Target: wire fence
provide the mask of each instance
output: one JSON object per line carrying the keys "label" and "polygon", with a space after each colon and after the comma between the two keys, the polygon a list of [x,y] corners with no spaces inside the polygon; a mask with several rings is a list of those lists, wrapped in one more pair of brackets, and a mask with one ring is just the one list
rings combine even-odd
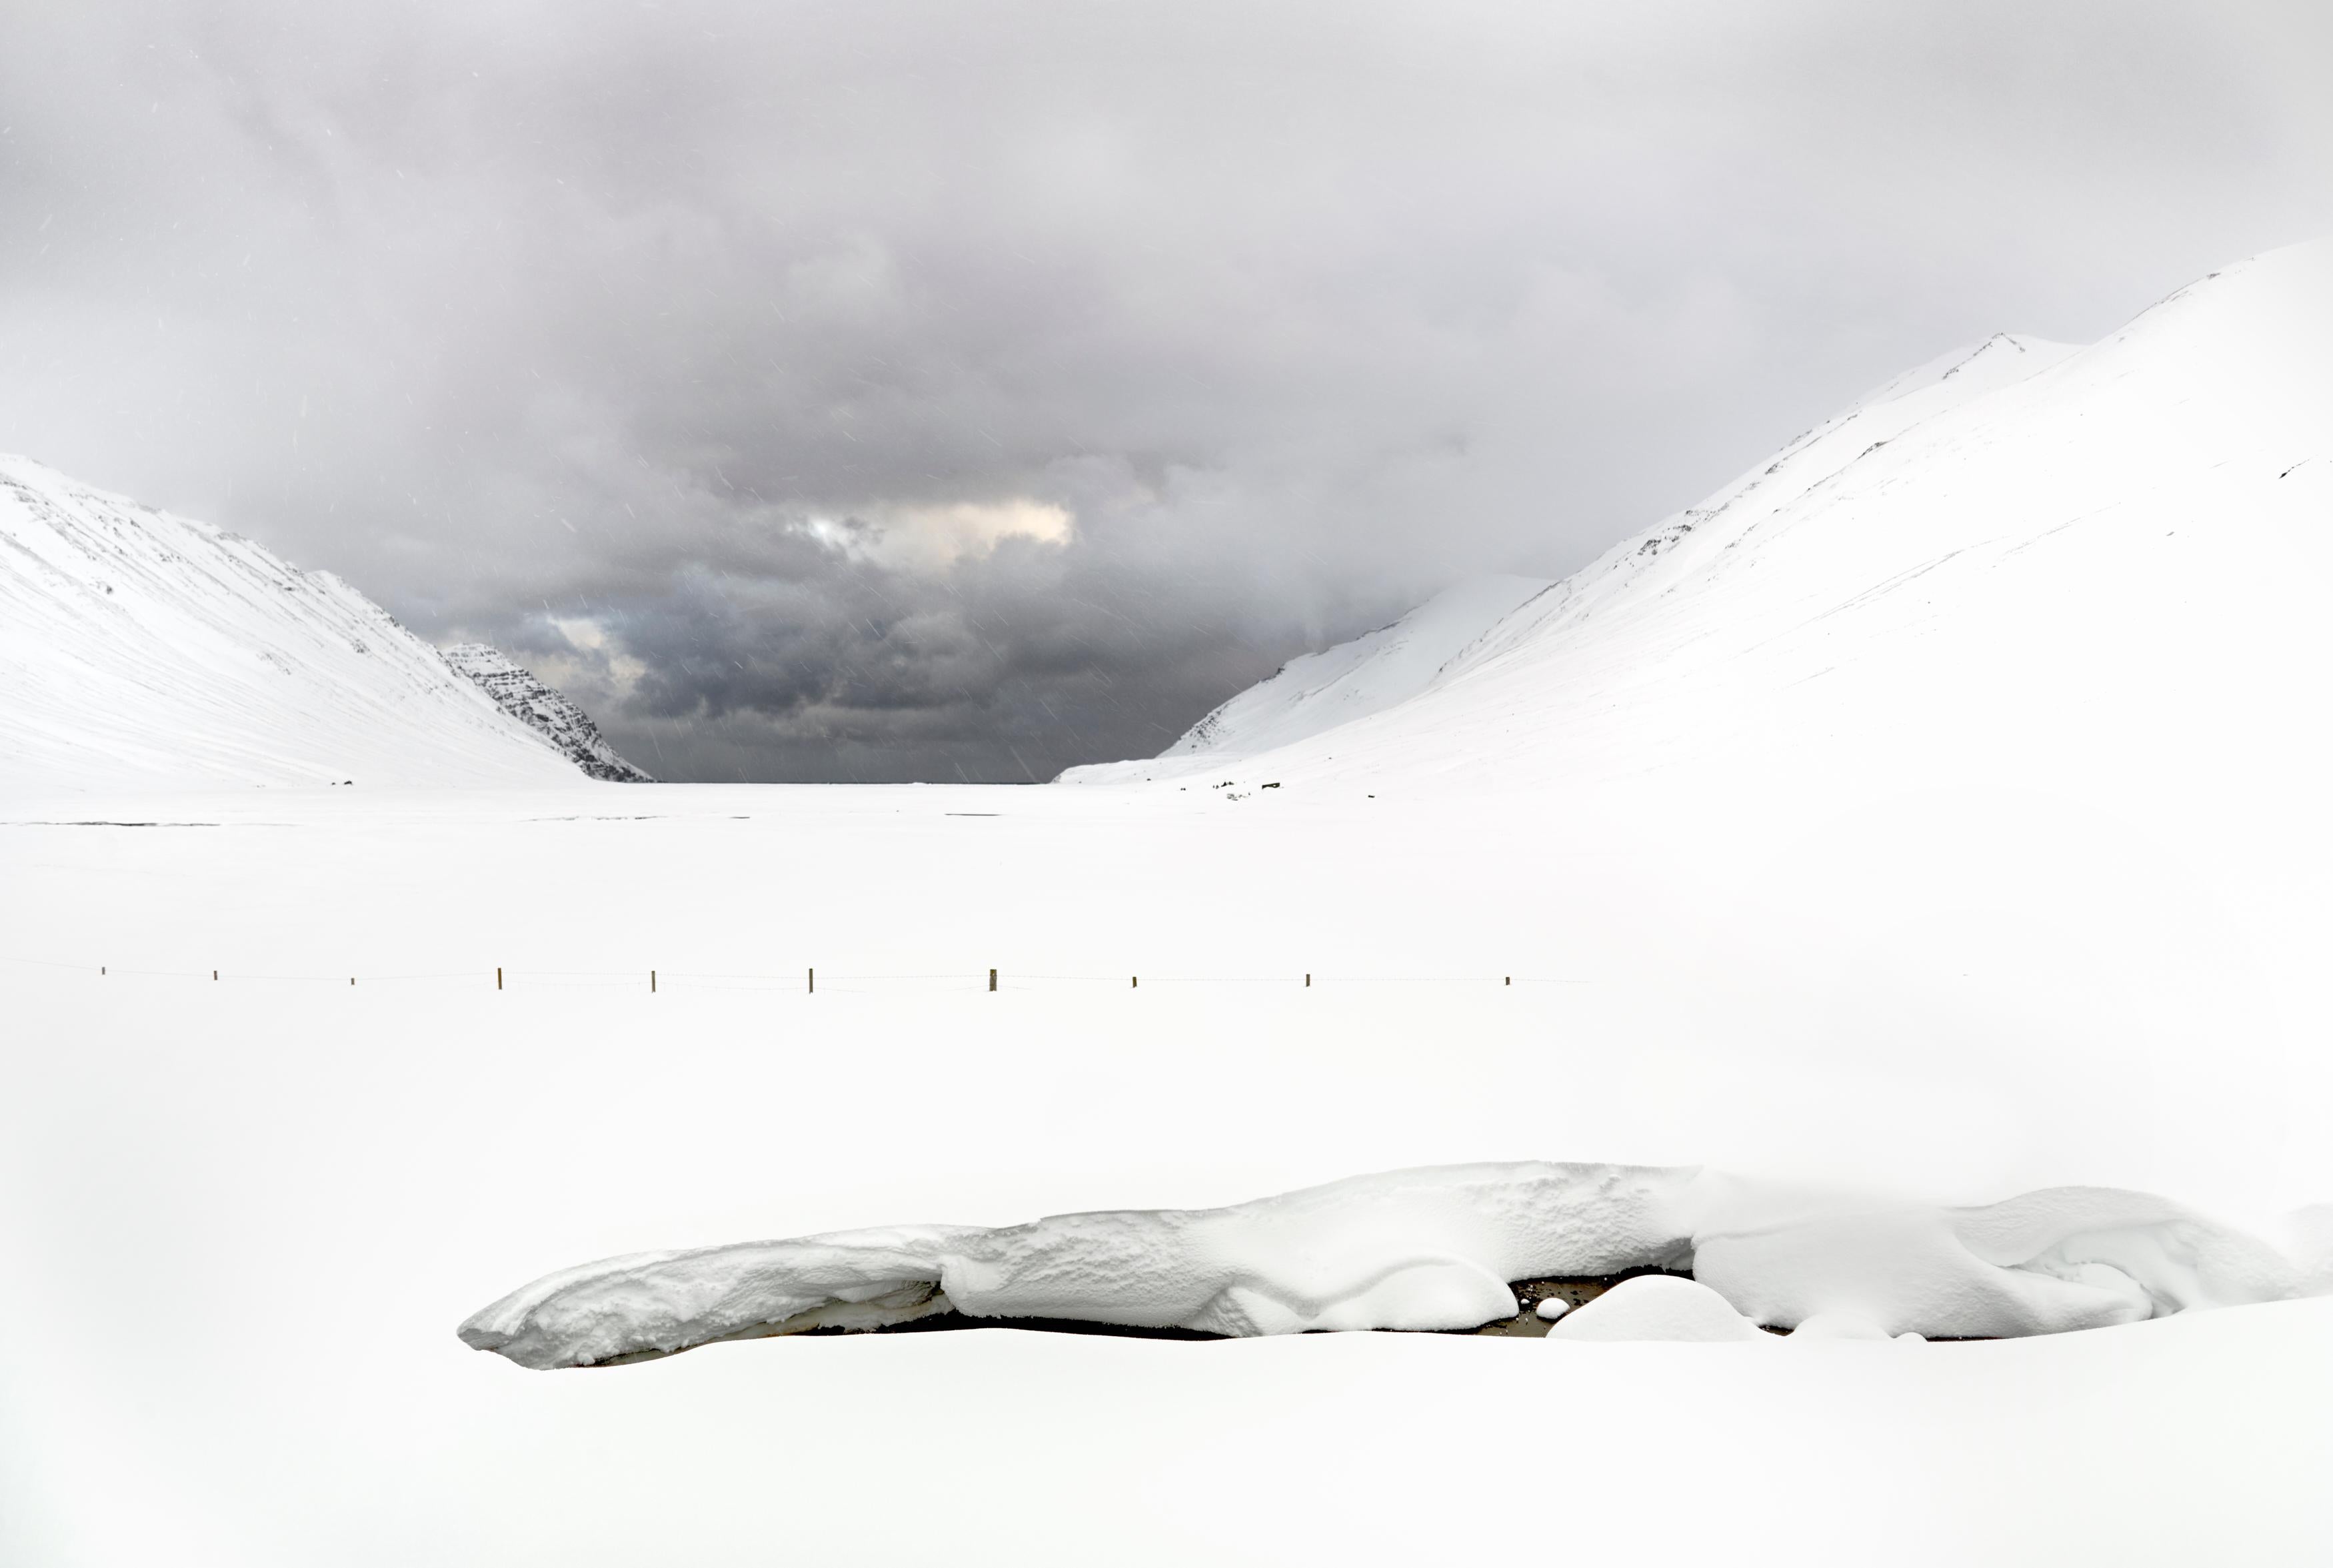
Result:
{"label": "wire fence", "polygon": [[785,972],[688,971],[656,969],[581,970],[491,966],[388,973],[361,970],[296,973],[242,970],[230,967],[160,969],[0,955],[0,965],[98,979],[171,980],[225,985],[253,983],[349,987],[426,984],[466,985],[491,990],[631,990],[659,995],[668,990],[820,994],[1000,992],[1074,988],[1138,990],[1144,987],[1232,986],[1303,990],[1367,986],[1522,987],[1587,983],[1575,977],[1522,974],[1415,974],[1292,972],[1269,974],[1024,973],[996,968],[918,972],[848,972],[823,970],[813,966]]}

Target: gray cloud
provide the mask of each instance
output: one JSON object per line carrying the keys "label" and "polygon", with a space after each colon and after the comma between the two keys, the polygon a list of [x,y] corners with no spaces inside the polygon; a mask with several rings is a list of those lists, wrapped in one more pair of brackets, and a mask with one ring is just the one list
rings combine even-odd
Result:
{"label": "gray cloud", "polygon": [[571,686],[623,748],[672,777],[1017,779],[1158,747],[1231,689],[1475,569],[1558,571],[1727,477],[1868,383],[1997,327],[2088,339],[2217,262],[2333,227],[2333,22],[2320,5],[1476,5],[427,4],[363,9],[133,2],[11,9],[0,27],[0,445],[257,536],[300,562],[340,569],[428,636],[490,638]]}

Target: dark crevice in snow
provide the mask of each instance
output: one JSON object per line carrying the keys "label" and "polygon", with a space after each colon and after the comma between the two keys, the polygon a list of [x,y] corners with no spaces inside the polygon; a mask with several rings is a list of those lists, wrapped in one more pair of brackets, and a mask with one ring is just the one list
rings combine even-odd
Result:
{"label": "dark crevice in snow", "polygon": [[1540,1313],[1541,1303],[1561,1302],[1565,1310],[1581,1305],[1601,1296],[1621,1282],[1650,1275],[1691,1278],[1689,1271],[1641,1267],[1605,1275],[1553,1277],[1517,1281],[1511,1284],[1520,1307],[1516,1316],[1498,1319],[1474,1328],[1444,1332],[1502,1337],[1544,1337],[1553,1322]]}
{"label": "dark crevice in snow", "polygon": [[[860,1324],[831,1324],[790,1328],[782,1324],[763,1324],[703,1343],[713,1343],[766,1338],[832,1337],[990,1329],[1183,1342],[1214,1342],[1240,1336],[1180,1326],[1146,1326],[1059,1316],[974,1316],[947,1306],[945,1296],[935,1293],[926,1300],[939,1309],[900,1321]],[[1650,1276],[1691,1279],[1690,1272],[1642,1266],[1609,1274],[1529,1279],[1511,1283],[1519,1311],[1472,1327],[1427,1330],[1379,1330],[1374,1332],[1423,1332],[1461,1336],[1544,1337],[1553,1321],[1540,1311],[1542,1302],[1561,1302],[1565,1310],[1587,1304],[1625,1281]],[[638,1351],[590,1363],[598,1368],[622,1366],[682,1353],[687,1348]],[[1343,1332],[1321,1329],[1309,1333]]]}

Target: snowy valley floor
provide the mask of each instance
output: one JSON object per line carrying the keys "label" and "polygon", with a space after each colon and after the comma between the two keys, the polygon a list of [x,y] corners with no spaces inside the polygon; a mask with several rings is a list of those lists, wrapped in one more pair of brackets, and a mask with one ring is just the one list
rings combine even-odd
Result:
{"label": "snowy valley floor", "polygon": [[[1572,830],[1491,800],[1470,811],[1288,789],[1235,802],[1168,790],[599,788],[502,793],[260,792],[161,800],[24,800],[0,807],[0,956],[12,1093],[1,1100],[0,1559],[44,1564],[397,1563],[1434,1561],[1610,1549],[1805,1562],[2324,1562],[2333,1536],[2314,1478],[2333,1468],[2333,1301],[2306,1300],[1993,1345],[1595,1345],[1409,1334],[1182,1344],[997,1332],[744,1343],[594,1374],[534,1375],[466,1349],[450,1332],[461,1315],[536,1273],[613,1253],[920,1219],[996,1225],[1076,1209],[1223,1204],[1372,1170],[1474,1160],[1627,1160],[1825,1179],[1969,1204],[2065,1181],[2151,1190],[2258,1226],[2333,1191],[2320,1107],[2333,1101],[2309,986],[2240,909],[2187,899],[2176,931],[2117,926],[2113,862],[2044,808],[1981,851],[1944,833],[1928,859],[1810,856],[1648,796]],[[1986,875],[1988,853],[2025,868],[2015,893]]]}

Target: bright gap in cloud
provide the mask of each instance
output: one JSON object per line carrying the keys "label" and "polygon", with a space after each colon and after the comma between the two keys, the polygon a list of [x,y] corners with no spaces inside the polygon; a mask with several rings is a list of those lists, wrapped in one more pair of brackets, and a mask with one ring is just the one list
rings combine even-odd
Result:
{"label": "bright gap in cloud", "polygon": [[997,502],[878,507],[846,518],[813,516],[801,526],[811,537],[846,554],[901,570],[939,570],[965,558],[987,555],[1008,540],[1021,539],[1058,546],[1067,545],[1074,531],[1074,518],[1064,507],[1023,497]]}

